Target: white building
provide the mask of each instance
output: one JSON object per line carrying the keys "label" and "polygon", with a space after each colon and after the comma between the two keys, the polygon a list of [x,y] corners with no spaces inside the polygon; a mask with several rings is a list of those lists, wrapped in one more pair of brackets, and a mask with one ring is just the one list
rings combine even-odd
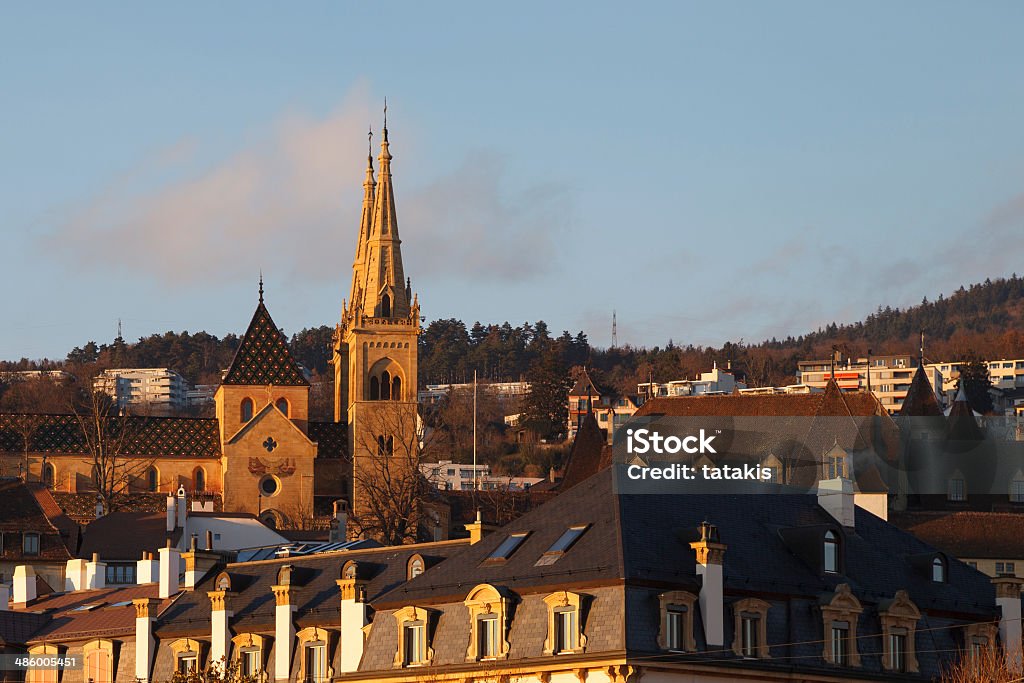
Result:
{"label": "white building", "polygon": [[718,368],[716,363],[711,372],[703,372],[698,379],[675,380],[664,383],[651,382],[638,384],[638,395],[653,397],[692,396],[732,393],[734,389],[742,390],[747,388],[745,383],[736,380],[735,375],[729,371]]}
{"label": "white building", "polygon": [[[824,388],[833,378],[842,391],[863,391],[869,388],[881,404],[891,413],[897,413],[902,406],[919,363],[918,358],[908,354],[841,359],[837,361],[827,360],[798,361],[797,379],[802,383],[817,388]],[[943,376],[936,368],[925,365],[926,375],[940,403],[944,400],[940,392],[936,388],[942,385]]]}
{"label": "white building", "polygon": [[[525,397],[529,390],[529,382],[518,381],[520,382],[478,382],[478,392],[490,392],[501,400],[516,399]],[[421,389],[418,393],[418,401],[422,404],[431,404],[436,403],[453,391],[460,392],[473,392],[473,383],[462,383],[460,384],[439,384],[427,385],[425,389]]]}
{"label": "white building", "polygon": [[154,408],[181,408],[186,406],[188,383],[180,374],[168,368],[119,368],[106,370],[94,379],[94,390],[107,394],[115,399],[119,408],[130,406],[150,406]]}
{"label": "white building", "polygon": [[[1024,388],[1024,359],[998,360],[983,361],[988,369],[990,379],[994,387],[1003,390]],[[962,363],[954,362],[942,362],[925,365],[927,369],[939,372],[943,379],[942,392],[947,393],[956,389],[959,374]]]}
{"label": "white building", "polygon": [[420,470],[430,483],[440,490],[454,490],[471,491],[474,487],[474,474],[477,479],[478,490],[500,490],[521,491],[529,489],[531,486],[545,480],[541,478],[492,475],[488,464],[463,464],[445,460],[434,463],[420,463]]}

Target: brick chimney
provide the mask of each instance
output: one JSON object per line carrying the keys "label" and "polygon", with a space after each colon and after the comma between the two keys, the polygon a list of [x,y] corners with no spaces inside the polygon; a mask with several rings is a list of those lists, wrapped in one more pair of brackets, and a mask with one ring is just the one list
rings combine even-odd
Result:
{"label": "brick chimney", "polygon": [[696,573],[702,577],[702,585],[698,597],[706,641],[709,646],[719,647],[724,646],[724,582],[723,571],[724,553],[728,546],[719,542],[718,531],[715,526],[705,521],[699,526],[700,540],[689,543],[696,555]]}

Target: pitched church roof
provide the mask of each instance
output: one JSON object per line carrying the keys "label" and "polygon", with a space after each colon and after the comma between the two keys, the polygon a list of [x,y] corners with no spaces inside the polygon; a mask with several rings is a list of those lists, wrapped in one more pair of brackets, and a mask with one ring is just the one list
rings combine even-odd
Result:
{"label": "pitched church roof", "polygon": [[942,409],[926,376],[923,366],[919,364],[899,413],[900,416],[927,417],[935,417],[943,415]]}
{"label": "pitched church roof", "polygon": [[260,301],[247,330],[236,352],[229,369],[222,383],[228,385],[254,385],[309,386],[308,381],[290,353],[286,339],[272,319],[263,301],[262,279],[260,289]]}

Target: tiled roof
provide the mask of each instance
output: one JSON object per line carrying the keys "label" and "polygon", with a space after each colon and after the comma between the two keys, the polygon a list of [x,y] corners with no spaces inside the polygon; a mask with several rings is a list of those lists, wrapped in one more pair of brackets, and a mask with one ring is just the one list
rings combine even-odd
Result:
{"label": "tiled roof", "polygon": [[[113,587],[101,589],[52,594],[42,597],[25,609],[46,614],[50,617],[49,622],[32,636],[29,642],[46,642],[75,640],[93,637],[105,637],[134,634],[136,614],[131,600],[144,597],[157,598],[159,593],[159,584],[147,584]],[[89,609],[77,609],[89,605],[96,606]],[[168,604],[170,600],[164,600],[161,609]]]}
{"label": "tiled roof", "polygon": [[0,609],[0,646],[7,645],[26,645],[34,633],[38,632],[51,618],[47,615],[24,612],[18,612]]}
{"label": "tiled roof", "polygon": [[1017,513],[956,511],[952,512],[913,512],[893,514],[890,519],[894,524],[918,537],[923,541],[959,558],[982,559],[1024,559],[1024,515]]}
{"label": "tiled roof", "polygon": [[257,307],[246,333],[242,339],[223,382],[229,385],[255,385],[308,386],[308,382],[288,350],[287,340],[274,323],[262,300]]}
{"label": "tiled roof", "polygon": [[318,444],[317,453],[317,458],[341,458],[347,456],[347,424],[332,422],[318,422],[310,421],[308,425],[308,433],[309,439]]}
{"label": "tiled roof", "polygon": [[600,394],[587,373],[584,369],[580,374],[569,393],[569,396],[592,396],[595,400]]}
{"label": "tiled roof", "polygon": [[97,552],[102,560],[134,561],[139,559],[142,551],[153,552],[164,545],[167,537],[166,526],[166,510],[162,513],[146,512],[113,512],[91,522],[85,527],[79,556],[88,558]]}
{"label": "tiled roof", "polygon": [[[111,416],[104,420],[114,438],[121,434],[126,435],[121,449],[125,454],[152,457],[200,457],[219,458],[221,454],[218,424],[216,418],[193,418],[138,416]],[[30,450],[34,452],[57,453],[87,453],[84,436],[77,418],[73,415],[51,414],[37,416],[41,421],[31,437]],[[22,438],[15,425],[24,415],[5,413],[0,415],[0,451],[19,452],[23,450]]]}
{"label": "tiled roof", "polygon": [[[18,480],[0,481],[0,531],[5,536],[3,546],[0,550],[0,559],[7,561],[35,560],[52,561],[67,561],[71,556],[59,531],[49,520],[37,501],[29,486]],[[39,555],[24,556],[23,551],[22,533],[30,532],[39,534]]]}
{"label": "tiled roof", "polygon": [[942,416],[942,409],[937,400],[931,385],[924,371],[923,366],[919,365],[915,373],[909,389],[899,412],[899,416],[926,417]]}

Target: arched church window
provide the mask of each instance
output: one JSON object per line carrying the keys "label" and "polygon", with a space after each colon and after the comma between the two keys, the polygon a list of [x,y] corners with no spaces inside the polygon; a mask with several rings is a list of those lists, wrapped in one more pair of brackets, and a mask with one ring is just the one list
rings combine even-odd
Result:
{"label": "arched church window", "polygon": [[377,436],[378,452],[378,456],[384,456],[386,447],[385,440],[384,436]]}
{"label": "arched church window", "polygon": [[391,457],[394,453],[394,438],[390,436],[386,438],[386,454]]}
{"label": "arched church window", "polygon": [[159,485],[159,477],[158,470],[154,467],[149,467],[146,474],[147,490],[151,492],[157,492]]}
{"label": "arched church window", "polygon": [[253,417],[254,411],[254,401],[250,398],[244,398],[241,403],[240,408],[240,416],[243,423],[250,421]]}
{"label": "arched church window", "polygon": [[399,376],[395,376],[392,382],[391,398],[394,400],[399,401],[402,399],[401,390],[401,380]]}
{"label": "arched church window", "polygon": [[282,397],[278,399],[276,403],[276,407],[287,417],[289,417],[289,405],[288,400]]}
{"label": "arched church window", "polygon": [[42,476],[43,482],[46,487],[52,489],[56,480],[55,467],[52,463],[48,463],[43,467]]}
{"label": "arched church window", "polygon": [[391,317],[391,300],[389,294],[384,294],[381,298],[381,317]]}
{"label": "arched church window", "polygon": [[202,467],[197,467],[193,474],[193,489],[197,492],[205,491],[205,472]]}
{"label": "arched church window", "polygon": [[380,400],[380,384],[379,380],[376,376],[370,377],[370,394],[369,396],[370,400]]}
{"label": "arched church window", "polygon": [[381,378],[380,385],[381,400],[390,400],[391,396],[391,377],[389,372],[384,371]]}

